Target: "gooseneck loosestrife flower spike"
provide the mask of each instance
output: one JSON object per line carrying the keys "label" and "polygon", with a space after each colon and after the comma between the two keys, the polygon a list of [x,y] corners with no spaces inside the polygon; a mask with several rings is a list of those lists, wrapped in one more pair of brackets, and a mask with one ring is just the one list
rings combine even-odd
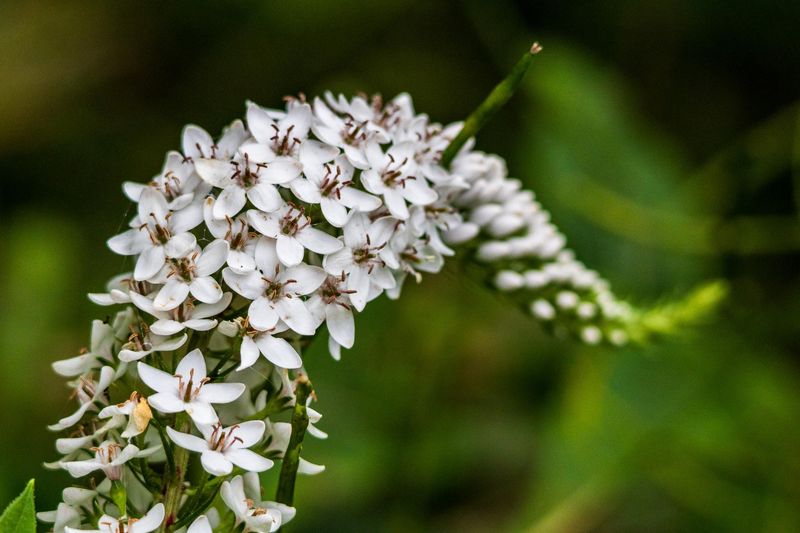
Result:
{"label": "gooseneck loosestrife flower spike", "polygon": [[[107,240],[111,251],[131,258],[132,271],[113,278],[105,291],[89,295],[93,303],[120,308],[109,322],[93,321],[89,350],[53,364],[54,371],[68,378],[77,407],[49,428],[66,434],[55,442],[60,457],[45,466],[65,470],[84,486],[66,488],[59,509],[38,515],[57,531],[97,531],[117,533],[233,531],[270,532],[292,519],[296,475],[316,475],[325,469],[301,456],[304,437],[327,438],[317,426],[322,416],[309,405],[316,399],[301,348],[327,331],[330,354],[337,359],[355,343],[355,317],[383,293],[397,299],[406,281],[440,271],[452,256],[556,333],[570,335],[586,343],[619,345],[669,331],[696,318],[720,296],[714,286],[698,292],[686,303],[641,311],[614,296],[605,280],[577,260],[533,193],[508,175],[503,158],[474,150],[473,136],[514,91],[540,47],[536,44],[466,122],[442,126],[415,112],[409,94],[390,99],[335,96],[288,98],[283,110],[247,103],[245,121],[235,120],[216,141],[197,125],[184,128],[181,151],[170,152],[159,174],[147,183],[124,183],[124,194],[137,205],[129,229]],[[257,474],[272,467],[281,461],[275,501],[262,501]]]}

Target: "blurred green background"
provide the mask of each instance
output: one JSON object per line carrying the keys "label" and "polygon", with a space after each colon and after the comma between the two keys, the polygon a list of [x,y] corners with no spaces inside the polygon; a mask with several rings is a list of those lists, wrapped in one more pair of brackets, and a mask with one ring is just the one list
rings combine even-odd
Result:
{"label": "blurred green background", "polygon": [[648,348],[594,349],[548,338],[531,320],[449,271],[407,287],[400,302],[378,301],[357,321],[357,346],[335,364],[318,344],[304,357],[317,389],[329,441],[307,443],[306,457],[329,466],[326,474],[299,480],[295,531],[800,531],[800,312],[798,199],[800,195],[800,48],[797,37],[800,5],[796,0],[694,0],[575,2],[450,1],[100,2],[85,0],[3,1],[0,7],[0,395],[0,503],[6,502],[36,476],[39,509],[53,509],[68,478],[39,467],[57,456],[46,426],[67,412],[65,384],[48,369],[51,361],[75,354],[88,340],[90,318],[106,316],[84,298],[125,266],[103,244],[131,215],[120,189],[123,180],[145,181],[159,171],[165,151],[178,147],[182,125],[192,121],[215,133],[243,112],[245,98],[276,107],[286,94],[332,91],[411,92],[418,109],[443,122],[464,118],[535,37],[545,45],[522,90],[481,135],[477,146],[506,156],[511,173],[536,191],[581,257],[611,280],[619,294],[643,303],[678,294],[698,282],[719,276],[730,281],[732,295],[716,318],[692,332]]}

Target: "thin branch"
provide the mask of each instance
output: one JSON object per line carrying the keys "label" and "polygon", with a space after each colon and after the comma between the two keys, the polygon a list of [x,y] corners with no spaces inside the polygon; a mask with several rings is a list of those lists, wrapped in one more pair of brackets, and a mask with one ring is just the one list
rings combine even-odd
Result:
{"label": "thin branch", "polygon": [[275,501],[288,505],[293,505],[294,490],[302,444],[309,422],[306,406],[306,401],[314,389],[306,374],[300,374],[297,380],[295,395],[295,403],[291,423],[291,437],[283,459]]}

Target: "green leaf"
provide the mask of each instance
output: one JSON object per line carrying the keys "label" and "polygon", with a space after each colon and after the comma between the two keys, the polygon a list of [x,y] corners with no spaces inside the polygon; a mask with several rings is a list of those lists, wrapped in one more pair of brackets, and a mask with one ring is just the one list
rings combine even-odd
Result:
{"label": "green leaf", "polygon": [[36,533],[36,528],[34,494],[34,480],[30,480],[25,489],[18,497],[11,502],[0,517],[0,533]]}

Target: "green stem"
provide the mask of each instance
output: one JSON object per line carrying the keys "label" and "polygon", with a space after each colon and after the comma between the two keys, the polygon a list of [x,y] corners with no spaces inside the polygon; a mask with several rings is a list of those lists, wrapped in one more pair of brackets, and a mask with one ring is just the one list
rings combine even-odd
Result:
{"label": "green stem", "polygon": [[[171,527],[176,521],[176,517],[184,487],[184,479],[189,457],[189,451],[179,446],[175,446],[173,458],[174,460],[174,468],[171,472],[166,482],[164,493],[165,519],[158,531],[162,533],[172,529]],[[175,422],[175,429],[180,432],[187,433],[190,431],[190,420],[186,413],[178,413]]]}
{"label": "green stem", "polygon": [[311,382],[305,374],[300,374],[297,379],[297,384],[295,392],[295,403],[291,423],[292,427],[290,441],[283,459],[276,496],[276,501],[290,506],[293,505],[294,490],[302,445],[309,421],[306,406],[307,400],[313,390]]}
{"label": "green stem", "polygon": [[516,91],[524,77],[535,55],[539,53],[542,49],[538,43],[533,43],[530,49],[523,55],[510,72],[491,92],[486,98],[469,116],[466,120],[463,127],[456,137],[449,144],[442,154],[441,163],[442,167],[448,167],[463,145],[481,129],[511,97]]}

